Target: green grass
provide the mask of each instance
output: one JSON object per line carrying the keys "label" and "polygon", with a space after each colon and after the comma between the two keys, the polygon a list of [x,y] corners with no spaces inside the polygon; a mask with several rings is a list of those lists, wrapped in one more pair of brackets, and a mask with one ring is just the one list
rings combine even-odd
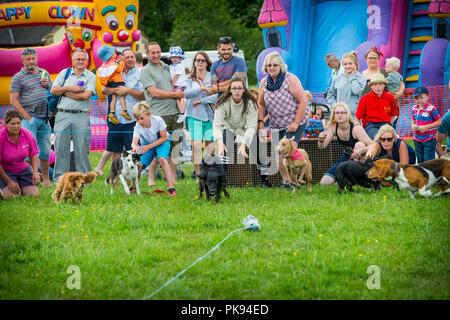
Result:
{"label": "green grass", "polygon": [[[256,232],[242,231],[234,234],[208,257],[202,260],[156,295],[152,299],[449,299],[449,197],[411,200],[408,192],[385,188],[379,192],[357,187],[355,193],[338,195],[336,186],[327,187],[313,186],[312,195],[303,187],[293,196],[286,190],[254,188],[228,188],[231,196],[217,205],[196,199],[198,191],[193,179],[179,181],[176,198],[163,195],[126,196],[120,185],[112,198],[101,177],[87,188],[81,205],[63,204],[55,206],[50,197],[52,191],[39,187],[40,198],[21,198],[0,202],[0,299],[139,299],[153,292],[215,246],[232,231],[242,227],[243,218],[251,214],[259,220],[262,229]],[[366,283],[368,278],[367,267],[377,265],[381,271],[381,289],[368,290]],[[81,289],[68,289],[66,283],[68,277],[67,268],[75,264],[81,269]],[[101,155],[92,152],[91,159],[94,168]],[[141,181],[141,191],[151,191],[143,177]],[[157,188],[168,189],[165,181],[158,181]]]}

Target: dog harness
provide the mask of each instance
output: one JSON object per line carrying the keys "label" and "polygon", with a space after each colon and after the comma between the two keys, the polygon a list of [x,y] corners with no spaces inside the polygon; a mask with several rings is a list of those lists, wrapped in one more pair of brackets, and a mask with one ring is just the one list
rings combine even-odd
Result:
{"label": "dog harness", "polygon": [[299,149],[295,149],[297,150],[293,152],[293,153],[289,155],[289,158],[293,160],[305,160],[302,154]]}

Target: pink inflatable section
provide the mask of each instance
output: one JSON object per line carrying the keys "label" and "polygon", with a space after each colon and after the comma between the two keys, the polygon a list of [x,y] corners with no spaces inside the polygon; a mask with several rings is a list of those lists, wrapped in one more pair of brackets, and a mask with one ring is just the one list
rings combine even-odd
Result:
{"label": "pink inflatable section", "polygon": [[[39,47],[35,48],[38,55],[38,66],[46,70],[51,74],[57,74],[63,69],[71,66],[70,47],[69,42],[66,37],[62,42],[46,47]],[[21,55],[23,48],[17,49],[0,49],[0,76],[11,76],[18,72],[23,66]]]}

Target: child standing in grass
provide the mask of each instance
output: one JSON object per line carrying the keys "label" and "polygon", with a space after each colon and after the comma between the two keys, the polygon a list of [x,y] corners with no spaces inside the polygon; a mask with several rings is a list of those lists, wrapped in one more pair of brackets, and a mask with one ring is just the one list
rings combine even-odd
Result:
{"label": "child standing in grass", "polygon": [[417,162],[420,163],[430,160],[435,159],[436,137],[436,128],[440,126],[442,122],[439,112],[434,106],[428,103],[429,93],[428,89],[424,86],[419,86],[415,88],[413,95],[416,105],[412,107],[413,112],[411,125],[414,132],[414,140],[415,152],[417,156]]}
{"label": "child standing in grass", "polygon": [[168,158],[170,150],[170,136],[166,131],[167,126],[162,118],[158,116],[151,115],[149,106],[143,102],[138,102],[133,108],[133,115],[137,122],[134,128],[133,138],[131,146],[133,151],[134,152],[142,155],[139,164],[138,162],[139,174],[151,163],[156,156],[161,167],[168,185],[169,190],[168,191],[170,196],[176,196],[176,191],[174,187],[174,178],[168,162]]}

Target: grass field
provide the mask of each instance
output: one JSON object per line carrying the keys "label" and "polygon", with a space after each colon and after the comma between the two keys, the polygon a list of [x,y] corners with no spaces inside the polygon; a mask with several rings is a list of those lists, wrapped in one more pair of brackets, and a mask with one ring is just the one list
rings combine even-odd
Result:
{"label": "grass field", "polygon": [[[231,196],[217,205],[198,200],[197,187],[193,179],[181,180],[177,186],[178,196],[156,195],[126,196],[120,185],[112,198],[101,177],[85,190],[83,202],[80,206],[69,204],[54,205],[50,196],[53,190],[40,188],[40,198],[22,198],[0,202],[0,299],[139,299],[150,294],[211,249],[232,231],[242,227],[242,220],[248,215],[255,215],[263,228],[259,231],[239,231],[226,240],[219,248],[157,294],[152,299],[449,299],[450,254],[449,249],[449,197],[434,199],[410,199],[408,192],[385,188],[378,192],[358,187],[355,193],[338,195],[336,186],[328,187],[313,186],[312,195],[304,187],[293,196],[287,190],[254,188],[228,188]],[[66,282],[72,274],[66,272],[71,265],[78,266],[81,274],[80,289],[69,289]],[[372,264],[379,267],[380,289],[368,289],[366,281],[373,274],[366,271]],[[141,181],[141,191],[152,191],[143,177]],[[91,153],[91,161],[94,168],[101,154]],[[156,188],[167,189],[165,181],[159,181]]]}

